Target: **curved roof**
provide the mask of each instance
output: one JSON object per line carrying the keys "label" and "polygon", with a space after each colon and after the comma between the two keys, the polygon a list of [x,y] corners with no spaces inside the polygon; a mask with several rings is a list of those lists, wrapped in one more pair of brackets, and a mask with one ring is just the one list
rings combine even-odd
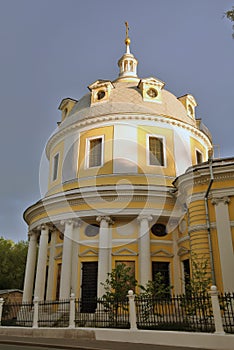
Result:
{"label": "curved roof", "polygon": [[161,90],[161,102],[151,102],[143,100],[142,93],[138,86],[140,79],[134,79],[130,82],[122,79],[118,79],[114,82],[112,82],[113,88],[110,93],[109,99],[95,104],[91,104],[91,93],[84,95],[75,105],[65,120],[61,123],[60,128],[66,127],[72,124],[89,118],[112,114],[140,114],[161,115],[179,120],[194,126],[196,123],[194,119],[188,116],[185,108],[181,102],[170,92],[164,89]]}

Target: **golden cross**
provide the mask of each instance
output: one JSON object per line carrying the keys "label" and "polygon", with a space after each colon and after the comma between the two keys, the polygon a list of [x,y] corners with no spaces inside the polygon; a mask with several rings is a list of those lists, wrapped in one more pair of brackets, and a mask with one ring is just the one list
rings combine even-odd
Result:
{"label": "golden cross", "polygon": [[128,38],[129,26],[128,22],[125,22],[126,30],[126,40]]}

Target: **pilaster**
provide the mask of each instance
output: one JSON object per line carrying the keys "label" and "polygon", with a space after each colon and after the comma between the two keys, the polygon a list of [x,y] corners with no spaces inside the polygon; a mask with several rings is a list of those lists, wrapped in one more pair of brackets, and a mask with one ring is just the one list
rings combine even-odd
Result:
{"label": "pilaster", "polygon": [[234,288],[234,280],[233,275],[234,259],[232,238],[230,220],[229,216],[228,205],[230,201],[230,197],[224,196],[226,197],[218,197],[212,199],[212,203],[215,207],[216,223],[218,243],[219,249],[221,269],[222,276],[223,282],[223,288],[225,292],[233,292]]}

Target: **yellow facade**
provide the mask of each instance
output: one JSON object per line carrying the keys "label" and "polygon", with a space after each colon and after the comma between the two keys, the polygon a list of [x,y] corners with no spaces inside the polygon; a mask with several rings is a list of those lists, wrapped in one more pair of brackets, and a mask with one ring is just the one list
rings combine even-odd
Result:
{"label": "yellow facade", "polygon": [[[211,159],[212,142],[210,134],[195,117],[196,101],[192,95],[185,95],[178,98],[163,88],[165,84],[157,78],[140,79],[137,75],[137,61],[127,46],[127,52],[119,59],[120,75],[114,82],[98,80],[89,86],[90,92],[79,100],[67,99],[62,101],[59,108],[62,114],[58,129],[49,140],[46,147],[46,152],[49,163],[48,190],[44,197],[25,211],[24,217],[29,227],[30,239],[28,260],[36,268],[33,244],[39,241],[39,252],[48,258],[37,271],[34,292],[30,272],[26,270],[24,300],[30,300],[33,294],[41,299],[69,298],[71,293],[84,299],[86,295],[103,296],[102,283],[117,263],[123,262],[129,266],[140,284],[144,285],[159,272],[163,274],[166,284],[172,285],[174,294],[184,293],[187,273],[193,279],[192,258],[208,261],[207,274],[221,291],[234,291],[234,283],[232,275],[234,236],[234,159]],[[46,265],[48,273],[45,277]]]}

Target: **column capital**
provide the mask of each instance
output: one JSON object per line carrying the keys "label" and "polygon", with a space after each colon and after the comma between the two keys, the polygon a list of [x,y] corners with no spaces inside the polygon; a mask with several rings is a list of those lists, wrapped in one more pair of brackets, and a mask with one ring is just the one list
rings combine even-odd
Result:
{"label": "column capital", "polygon": [[223,196],[225,197],[216,197],[211,200],[211,203],[214,205],[218,205],[222,203],[223,204],[229,204],[230,200],[231,199],[227,196]]}
{"label": "column capital", "polygon": [[74,224],[74,220],[72,219],[64,219],[66,220],[61,220],[60,223],[62,226],[67,225],[73,225]]}
{"label": "column capital", "polygon": [[36,231],[37,232],[33,231],[29,231],[28,233],[28,237],[29,241],[31,241],[35,240],[35,242],[38,238],[38,232]]}
{"label": "column capital", "polygon": [[49,230],[49,224],[45,223],[47,224],[42,224],[38,226],[37,227],[37,231],[41,231],[40,232],[42,231]]}
{"label": "column capital", "polygon": [[114,223],[112,219],[110,218],[112,217],[106,216],[98,216],[96,219],[97,222],[105,221],[109,224],[113,224]]}
{"label": "column capital", "polygon": [[153,216],[149,215],[139,215],[137,218],[137,220],[139,223],[143,220],[148,220],[146,221],[151,222],[153,220]]}

